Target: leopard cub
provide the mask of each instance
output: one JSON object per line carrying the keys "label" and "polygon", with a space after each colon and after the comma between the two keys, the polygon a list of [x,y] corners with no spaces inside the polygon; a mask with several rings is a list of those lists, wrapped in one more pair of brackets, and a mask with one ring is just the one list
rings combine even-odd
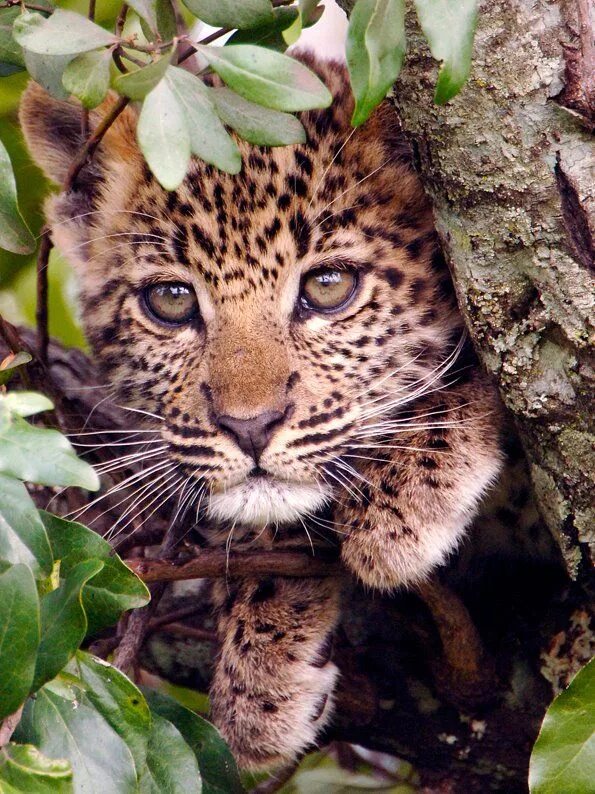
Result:
{"label": "leopard cub", "polygon": [[[498,398],[471,353],[433,227],[430,207],[411,164],[392,109],[384,104],[362,128],[351,129],[352,100],[343,66],[300,57],[320,75],[335,96],[331,108],[300,114],[308,139],[303,145],[266,149],[237,140],[244,159],[241,173],[231,177],[196,159],[179,189],[167,193],[149,172],[136,141],[137,111],[130,106],[117,119],[71,191],[50,197],[46,210],[55,245],[78,270],[84,325],[103,379],[112,385],[118,401],[138,410],[139,423],[162,440],[162,450],[146,467],[147,499],[184,494],[210,528],[206,542],[268,548],[277,543],[302,545],[321,534],[341,542],[343,564],[367,587],[388,591],[421,581],[455,549],[501,466]],[[330,657],[331,639],[341,612],[339,580],[272,578],[252,578],[215,585],[221,646],[211,692],[213,717],[243,768],[271,768],[299,757],[330,721],[338,670]],[[62,183],[81,140],[78,106],[54,99],[32,83],[21,106],[22,128],[33,156],[51,178]],[[112,97],[89,119],[92,128],[114,101]]]}

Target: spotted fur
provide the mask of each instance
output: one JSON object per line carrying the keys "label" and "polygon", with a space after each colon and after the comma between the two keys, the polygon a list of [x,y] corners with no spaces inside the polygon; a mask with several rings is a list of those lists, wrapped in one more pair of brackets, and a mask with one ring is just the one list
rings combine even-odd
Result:
{"label": "spotted fur", "polygon": [[[231,177],[196,159],[180,189],[168,193],[155,182],[135,142],[136,113],[131,108],[121,115],[70,193],[51,198],[47,207],[54,243],[78,267],[85,329],[104,378],[122,403],[152,414],[167,448],[162,455],[171,467],[158,470],[152,490],[164,499],[183,481],[210,520],[209,542],[270,544],[310,533],[342,537],[343,559],[350,570],[367,586],[388,590],[424,579],[456,546],[500,467],[498,402],[493,387],[480,371],[467,343],[427,203],[390,107],[383,105],[361,129],[350,128],[352,105],[343,67],[303,58],[321,74],[334,96],[332,108],[301,114],[308,140],[302,145],[269,150],[239,142],[243,157],[242,173]],[[330,659],[330,638],[339,616],[339,585],[336,581],[271,579],[236,581],[229,593],[223,584],[216,587],[222,648],[212,690],[213,717],[246,768],[272,767],[302,754],[330,719],[337,669]],[[78,108],[52,99],[34,84],[27,90],[20,115],[30,150],[51,177],[60,182],[80,141]],[[296,297],[303,273],[325,264],[358,268],[357,298],[344,310],[324,316],[301,311]],[[194,287],[200,304],[201,320],[176,329],[157,325],[143,309],[138,290],[159,280],[186,282]],[[270,410],[282,417],[258,464],[268,475],[254,478],[254,461],[216,421],[222,415],[246,419]]]}

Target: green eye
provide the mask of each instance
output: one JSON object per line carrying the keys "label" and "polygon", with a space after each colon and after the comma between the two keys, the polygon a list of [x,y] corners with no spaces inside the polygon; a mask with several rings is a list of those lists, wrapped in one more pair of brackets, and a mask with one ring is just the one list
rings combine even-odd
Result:
{"label": "green eye", "polygon": [[355,294],[358,280],[356,269],[344,269],[325,267],[308,272],[302,282],[300,297],[303,305],[310,310],[325,312],[335,311],[345,307]]}
{"label": "green eye", "polygon": [[150,285],[143,290],[144,303],[150,315],[159,322],[171,325],[183,325],[194,319],[198,314],[198,305],[195,293],[191,286],[180,283],[169,282]]}

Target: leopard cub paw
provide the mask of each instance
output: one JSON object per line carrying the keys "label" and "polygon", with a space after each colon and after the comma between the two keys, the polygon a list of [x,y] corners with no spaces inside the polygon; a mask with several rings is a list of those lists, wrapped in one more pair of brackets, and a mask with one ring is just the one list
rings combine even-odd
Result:
{"label": "leopard cub paw", "polygon": [[212,718],[231,748],[240,768],[254,771],[281,767],[295,760],[313,745],[331,717],[338,670],[330,659],[333,633],[339,614],[339,584],[331,580],[295,580],[270,578],[265,580],[243,580],[230,595],[222,593],[219,626],[222,645],[211,688]]}

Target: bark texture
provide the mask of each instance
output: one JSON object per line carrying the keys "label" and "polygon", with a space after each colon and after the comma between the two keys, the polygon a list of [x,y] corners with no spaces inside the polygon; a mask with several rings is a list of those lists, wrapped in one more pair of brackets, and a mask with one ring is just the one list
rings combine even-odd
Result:
{"label": "bark texture", "polygon": [[391,96],[412,145],[423,180],[433,202],[437,227],[454,279],[462,311],[483,363],[498,379],[504,401],[513,413],[530,465],[532,483],[541,514],[560,545],[570,574],[579,578],[591,572],[595,547],[595,515],[593,492],[595,467],[593,335],[595,318],[594,263],[595,213],[595,143],[589,103],[578,103],[584,71],[580,67],[585,41],[580,41],[579,3],[544,0],[485,0],[480,5],[471,76],[461,93],[444,108],[432,103],[437,67],[411,13],[408,19],[409,55]]}

